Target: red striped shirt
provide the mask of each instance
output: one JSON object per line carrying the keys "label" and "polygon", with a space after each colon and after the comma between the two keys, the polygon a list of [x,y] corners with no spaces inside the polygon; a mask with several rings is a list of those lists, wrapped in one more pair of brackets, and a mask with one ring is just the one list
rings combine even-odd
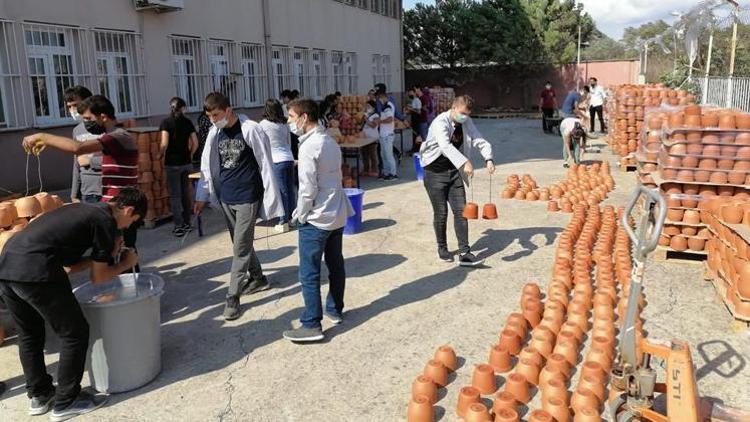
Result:
{"label": "red striped shirt", "polygon": [[102,135],[99,139],[103,147],[102,154],[102,192],[103,196],[102,201],[108,201],[119,192],[120,188],[125,187],[137,187],[138,175],[138,155],[137,144],[133,138],[126,130],[118,129],[112,132]]}

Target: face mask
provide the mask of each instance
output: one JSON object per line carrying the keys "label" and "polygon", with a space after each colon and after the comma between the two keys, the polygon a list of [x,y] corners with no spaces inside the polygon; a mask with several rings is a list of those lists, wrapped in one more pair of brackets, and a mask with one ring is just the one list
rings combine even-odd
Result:
{"label": "face mask", "polygon": [[220,120],[216,122],[213,123],[214,126],[219,130],[220,130],[226,127],[228,123],[228,121],[227,117],[225,117]]}
{"label": "face mask", "polygon": [[73,107],[69,109],[69,112],[72,118],[76,121],[81,121],[82,119],[80,114],[75,107]]}
{"label": "face mask", "polygon": [[547,85],[544,87],[548,90],[551,89],[551,85]]}
{"label": "face mask", "polygon": [[462,124],[466,122],[469,118],[469,116],[465,114],[459,113],[457,113],[453,119],[456,123]]}
{"label": "face mask", "polygon": [[97,135],[102,134],[106,132],[106,128],[98,123],[98,122],[94,120],[95,121],[85,121],[84,124],[85,129],[90,133],[93,134]]}
{"label": "face mask", "polygon": [[300,124],[299,121],[302,118],[299,118],[297,122],[292,122],[288,123],[289,129],[291,133],[297,136],[301,136],[304,135],[304,124]]}

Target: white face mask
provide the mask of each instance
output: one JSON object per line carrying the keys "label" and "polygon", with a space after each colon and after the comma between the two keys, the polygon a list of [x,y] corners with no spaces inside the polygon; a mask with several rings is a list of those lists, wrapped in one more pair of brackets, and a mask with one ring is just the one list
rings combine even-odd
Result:
{"label": "white face mask", "polygon": [[214,126],[219,130],[220,130],[226,127],[228,123],[228,121],[227,117],[225,117],[220,120],[216,122],[213,123]]}
{"label": "white face mask", "polygon": [[465,114],[460,113],[456,113],[453,118],[453,120],[457,123],[462,124],[466,122],[469,118],[469,116]]}
{"label": "white face mask", "polygon": [[305,134],[304,127],[304,123],[301,123],[302,118],[300,117],[299,117],[296,122],[290,122],[288,123],[289,129],[291,133],[297,136],[301,136]]}
{"label": "white face mask", "polygon": [[69,110],[69,112],[72,118],[76,121],[82,121],[82,117],[81,116],[77,109],[78,108],[72,107]]}

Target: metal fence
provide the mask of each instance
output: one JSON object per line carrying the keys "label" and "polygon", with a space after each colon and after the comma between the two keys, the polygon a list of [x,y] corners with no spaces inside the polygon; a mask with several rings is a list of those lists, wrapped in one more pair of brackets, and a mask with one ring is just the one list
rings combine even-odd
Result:
{"label": "metal fence", "polygon": [[750,113],[750,77],[704,77],[695,79],[702,93],[701,98],[701,103],[705,105],[709,104],[729,108],[736,108]]}

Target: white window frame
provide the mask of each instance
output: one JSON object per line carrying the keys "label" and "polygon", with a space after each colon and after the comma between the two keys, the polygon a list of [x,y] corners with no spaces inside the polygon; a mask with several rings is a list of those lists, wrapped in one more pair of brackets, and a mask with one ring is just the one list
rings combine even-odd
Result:
{"label": "white window frame", "polygon": [[204,84],[204,80],[210,76],[205,72],[204,57],[203,53],[206,49],[204,40],[197,38],[178,36],[169,36],[170,40],[172,57],[172,73],[175,90],[175,95],[184,99],[187,105],[186,109],[193,112],[202,110],[202,101],[205,94]]}
{"label": "white window frame", "polygon": [[278,98],[284,89],[294,89],[293,79],[293,75],[291,71],[291,55],[290,48],[285,46],[273,46],[272,53],[272,83],[274,91],[275,92],[270,95],[275,98]]}
{"label": "white window frame", "polygon": [[[145,115],[147,111],[147,106],[145,100],[145,75],[139,71],[143,66],[140,34],[121,31],[92,30],[95,49],[95,73],[96,85],[100,93],[108,97],[113,104],[118,117],[133,117]],[[118,68],[117,60],[125,59],[125,68]],[[100,72],[100,61],[105,61],[105,72]],[[101,90],[102,84],[106,85],[106,91]]]}
{"label": "white window frame", "polygon": [[242,52],[241,61],[243,80],[243,103],[245,107],[261,106],[266,98],[265,90],[266,80],[264,61],[265,56],[264,51],[264,46],[259,44],[243,43],[241,47]]}
{"label": "white window frame", "polygon": [[24,61],[19,51],[23,41],[23,37],[18,37],[15,21],[0,19],[0,131],[20,129],[29,126],[30,108],[27,108],[26,100],[31,97],[26,95],[27,89],[23,86],[26,79],[22,73]]}
{"label": "white window frame", "polygon": [[353,52],[349,52],[344,55],[343,62],[345,79],[344,80],[345,93],[351,95],[357,94],[358,90],[358,83],[357,60],[357,54]]}
{"label": "white window frame", "polygon": [[208,66],[210,78],[208,85],[212,91],[217,91],[226,95],[232,105],[237,105],[241,103],[238,90],[239,82],[239,76],[243,73],[241,69],[237,69],[237,45],[234,41],[225,40],[209,39],[207,42]]}
{"label": "white window frame", "polygon": [[336,92],[336,91],[340,92],[344,91],[345,82],[344,65],[343,61],[344,59],[344,53],[340,51],[331,51],[331,63],[332,69],[331,78],[332,82],[331,87],[332,91]]}
{"label": "white window frame", "polygon": [[309,60],[309,50],[304,48],[295,48],[293,51],[292,60],[294,84],[299,92],[301,97],[305,97],[309,96],[310,88],[308,84]]}

